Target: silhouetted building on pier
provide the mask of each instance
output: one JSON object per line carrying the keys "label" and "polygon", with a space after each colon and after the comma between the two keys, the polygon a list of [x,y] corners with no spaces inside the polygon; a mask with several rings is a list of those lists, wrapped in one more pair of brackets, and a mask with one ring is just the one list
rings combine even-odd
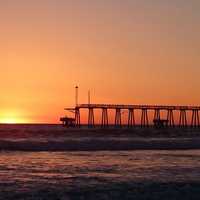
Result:
{"label": "silhouetted building on pier", "polygon": [[73,118],[65,117],[61,117],[60,120],[63,124],[64,126],[69,127],[75,127],[76,126],[75,119]]}

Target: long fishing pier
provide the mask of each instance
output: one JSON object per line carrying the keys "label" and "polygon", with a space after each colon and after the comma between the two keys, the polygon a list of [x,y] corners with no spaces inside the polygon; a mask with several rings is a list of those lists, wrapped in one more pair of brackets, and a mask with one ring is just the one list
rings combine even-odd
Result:
{"label": "long fishing pier", "polygon": [[[127,122],[123,125],[127,125],[127,127],[132,127],[136,126],[135,117],[135,111],[140,113],[140,124],[136,124],[142,127],[148,127],[151,123],[149,119],[149,111],[154,112],[153,121],[154,125],[161,126],[173,127],[177,126],[184,127],[200,127],[199,114],[200,106],[180,106],[150,105],[140,105],[106,104],[79,104],[72,108],[64,108],[68,111],[74,112],[75,116],[75,125],[80,128],[81,123],[81,119],[80,110],[88,110],[88,127],[95,127],[95,115],[94,110],[100,110],[102,114],[101,115],[101,127],[109,127],[109,116],[108,111],[113,110],[115,111],[114,122],[114,126],[118,127],[122,127],[123,111],[128,111],[128,115]],[[178,112],[178,123],[175,122],[174,112]],[[162,119],[162,115],[164,111],[166,119]]]}

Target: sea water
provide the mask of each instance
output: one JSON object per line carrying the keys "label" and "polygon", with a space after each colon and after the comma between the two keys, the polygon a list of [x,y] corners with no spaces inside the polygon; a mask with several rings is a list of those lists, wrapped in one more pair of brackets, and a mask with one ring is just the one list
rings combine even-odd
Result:
{"label": "sea water", "polygon": [[[135,185],[140,185],[145,183],[172,184],[170,183],[181,184],[200,183],[200,150],[175,151],[157,150],[138,150],[133,151],[62,151],[58,152],[50,151],[0,151],[0,199],[68,199],[66,198],[79,199],[81,194],[83,199],[92,199],[98,192],[94,189],[101,188],[98,196],[100,200],[102,196],[106,199],[122,199],[123,195],[125,200],[127,190],[125,189],[121,197],[116,197],[114,194],[123,187],[123,184],[128,184],[129,189]],[[24,129],[24,126],[20,127],[12,127],[12,139],[1,130],[3,136],[10,140],[20,139],[19,134],[15,135],[20,130],[23,137],[27,134],[29,135],[34,128],[34,126]],[[89,196],[84,196],[90,190],[95,191]],[[81,188],[85,188],[83,193],[80,192]],[[47,126],[46,131],[52,130]],[[129,197],[135,193],[134,192],[129,194]],[[34,139],[33,134],[30,138]],[[106,198],[105,193],[109,196]],[[58,126],[56,129],[60,129]],[[43,133],[39,131],[41,135]]]}

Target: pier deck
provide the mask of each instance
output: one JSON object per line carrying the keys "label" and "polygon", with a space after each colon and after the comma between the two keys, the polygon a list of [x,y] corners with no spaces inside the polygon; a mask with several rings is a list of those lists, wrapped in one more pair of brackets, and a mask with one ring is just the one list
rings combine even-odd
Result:
{"label": "pier deck", "polygon": [[[185,127],[189,126],[194,127],[199,127],[200,125],[199,114],[200,106],[174,105],[140,105],[110,104],[79,104],[74,108],[65,108],[65,110],[69,111],[73,111],[75,114],[75,118],[76,126],[80,126],[80,110],[84,109],[88,110],[88,125],[89,127],[93,127],[95,126],[95,122],[94,118],[95,118],[94,110],[98,110],[97,109],[101,110],[102,114],[101,119],[101,127],[105,127],[109,126],[109,121],[108,110],[115,110],[115,123],[114,121],[115,126],[120,127],[122,124],[122,110],[127,110],[128,112],[127,126],[132,127],[136,125],[135,120],[135,112],[133,111],[137,110],[141,111],[140,125],[143,127],[148,127],[150,123],[148,113],[148,111],[154,111],[154,114],[153,121],[156,121],[163,120],[161,117],[161,111],[162,111],[166,112],[167,118],[163,119],[166,120],[166,126],[174,127],[175,126],[174,113],[175,111],[179,113],[179,120],[177,125],[181,127]],[[189,119],[188,116],[189,111],[191,113],[191,117]]]}

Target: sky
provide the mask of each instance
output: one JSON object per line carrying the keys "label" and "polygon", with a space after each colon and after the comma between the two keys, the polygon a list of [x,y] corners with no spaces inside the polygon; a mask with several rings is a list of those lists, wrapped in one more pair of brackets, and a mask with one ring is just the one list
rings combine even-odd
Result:
{"label": "sky", "polygon": [[0,122],[35,123],[58,123],[60,116],[65,115],[64,107],[74,106],[75,101],[74,86],[79,85],[79,103],[87,103],[87,94],[89,89],[91,93],[91,103],[141,104],[153,104],[200,105],[200,95],[199,91],[200,85],[200,53],[200,0],[175,0],[171,1],[161,0],[44,0],[0,0],[0,89],[1,93],[0,100]]}

